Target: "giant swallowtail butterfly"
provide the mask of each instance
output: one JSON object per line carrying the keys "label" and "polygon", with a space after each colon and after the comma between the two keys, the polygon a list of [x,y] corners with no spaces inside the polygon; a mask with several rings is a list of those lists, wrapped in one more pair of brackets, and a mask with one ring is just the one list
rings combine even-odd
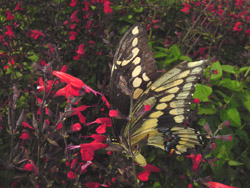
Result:
{"label": "giant swallowtail butterfly", "polygon": [[[128,117],[127,119],[113,119],[114,134],[119,136],[119,144],[127,151],[132,151],[132,155],[136,155],[135,159],[140,165],[145,165],[144,159],[136,149],[142,142],[162,149],[169,153],[182,154],[195,147],[201,145],[201,137],[199,133],[192,128],[183,126],[188,117],[193,94],[197,80],[201,76],[205,64],[205,60],[190,62],[183,62],[178,65],[164,74],[160,76],[157,71],[157,67],[151,51],[148,45],[147,33],[142,24],[136,24],[126,32],[119,44],[114,57],[111,75],[111,93],[110,98],[112,109],[118,110],[122,114]],[[150,106],[150,111],[143,111],[145,106]]]}

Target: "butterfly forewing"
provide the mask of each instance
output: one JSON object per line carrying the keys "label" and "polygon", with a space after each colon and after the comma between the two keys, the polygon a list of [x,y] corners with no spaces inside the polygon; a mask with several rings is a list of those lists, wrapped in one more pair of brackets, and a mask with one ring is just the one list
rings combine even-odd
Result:
{"label": "butterfly forewing", "polygon": [[[111,91],[111,103],[113,109],[118,109],[121,113],[125,115],[129,115],[130,101],[130,94],[134,104],[140,96],[152,82],[154,82],[158,77],[157,66],[154,59],[151,51],[148,44],[147,34],[142,24],[136,24],[130,29],[126,32],[124,36],[120,42],[117,50],[114,57],[112,70],[111,75],[111,85],[110,83]],[[121,129],[127,122],[123,120],[114,120],[114,127],[116,134],[120,134]],[[128,88],[125,90],[122,88]]]}

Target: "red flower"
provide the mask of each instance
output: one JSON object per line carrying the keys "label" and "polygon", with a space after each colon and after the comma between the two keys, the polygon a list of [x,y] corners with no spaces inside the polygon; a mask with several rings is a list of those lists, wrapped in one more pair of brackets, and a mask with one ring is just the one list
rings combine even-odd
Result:
{"label": "red flower", "polygon": [[118,115],[118,111],[116,110],[110,110],[109,112],[109,116],[112,117],[117,117]]}
{"label": "red flower", "polygon": [[23,127],[31,129],[34,129],[34,127],[30,126],[25,120],[22,124]]}
{"label": "red flower", "polygon": [[84,164],[83,162],[83,166],[82,164],[80,174],[84,172],[86,172],[86,168],[93,163],[91,162],[93,161],[88,161]]}
{"label": "red flower", "polygon": [[218,74],[218,70],[213,70],[214,75],[215,74]]}
{"label": "red flower", "polygon": [[185,8],[181,9],[181,11],[186,13],[187,15],[189,13],[191,6],[187,3],[183,3],[184,7]]}
{"label": "red flower", "polygon": [[78,50],[76,52],[77,54],[84,55],[84,44],[80,44],[78,47]]}
{"label": "red flower", "polygon": [[[38,92],[41,92],[45,90],[45,85],[41,76],[39,79],[39,85],[37,87]],[[46,88],[46,92],[47,94],[50,90],[53,84],[53,80],[48,80],[47,83]]]}
{"label": "red flower", "polygon": [[76,123],[72,126],[72,130],[75,131],[80,131],[82,128],[80,123]]}
{"label": "red flower", "polygon": [[106,14],[112,13],[113,10],[112,10],[110,6],[112,3],[111,4],[109,0],[105,0],[103,3],[105,15]]}
{"label": "red flower", "polygon": [[86,117],[80,113],[82,112],[80,111],[84,111],[90,106],[83,105],[75,108],[72,108],[73,113],[70,115],[78,115],[79,121],[82,123],[86,123]]}
{"label": "red flower", "polygon": [[16,11],[21,10],[19,11],[24,11],[24,9],[22,8],[20,8],[20,1],[16,6],[14,10]]}
{"label": "red flower", "polygon": [[230,134],[226,135],[219,135],[214,138],[216,138],[226,141],[232,141],[232,135]]}
{"label": "red flower", "polygon": [[77,0],[71,0],[71,4],[70,2],[69,6],[72,7],[76,6],[77,2]]}
{"label": "red flower", "polygon": [[97,188],[101,186],[104,187],[110,187],[108,185],[102,184],[95,182],[89,182],[85,184],[86,188]]}
{"label": "red flower", "polygon": [[70,179],[75,179],[76,178],[76,174],[74,172],[70,171],[67,173],[67,177]]}
{"label": "red flower", "polygon": [[22,133],[22,134],[19,138],[23,140],[26,140],[30,138],[29,134],[26,132]]}
{"label": "red flower", "polygon": [[86,8],[81,9],[84,11],[88,11],[89,9],[89,5],[90,7],[91,3],[87,1],[84,1],[85,7]]}
{"label": "red flower", "polygon": [[75,40],[78,33],[74,31],[72,31],[69,33],[70,35],[69,39],[71,40]]}
{"label": "red flower", "polygon": [[193,162],[193,171],[197,171],[199,166],[202,159],[202,155],[200,154],[199,154],[195,156],[194,154],[189,154],[191,155],[186,155],[186,158],[191,158]]}
{"label": "red flower", "polygon": [[76,15],[77,15],[77,11],[78,10],[74,11],[70,17],[71,21],[73,22],[76,21],[74,22],[79,22],[81,20],[79,19],[78,19]]}
{"label": "red flower", "polygon": [[193,98],[193,103],[198,104],[200,101],[200,99],[196,98],[194,100]]}
{"label": "red flower", "polygon": [[229,186],[216,182],[206,182],[208,183],[203,183],[209,188],[236,188],[238,187]]}
{"label": "red flower", "polygon": [[38,39],[39,36],[41,36],[45,37],[44,33],[40,32],[42,31],[34,30],[30,30],[32,33],[29,34],[30,36],[31,37],[35,39],[35,40]]}
{"label": "red flower", "polygon": [[57,125],[56,129],[58,130],[62,129],[62,123],[61,122]]}
{"label": "red flower", "polygon": [[45,45],[49,48],[52,53],[54,52],[54,48],[49,44]]}
{"label": "red flower", "polygon": [[137,177],[142,181],[148,181],[148,178],[151,172],[159,172],[157,173],[161,172],[160,168],[157,167],[153,165],[149,164],[148,164],[144,167],[143,167],[145,170],[141,172],[139,172]]}
{"label": "red flower", "polygon": [[95,142],[90,143],[80,144],[81,149],[80,151],[82,160],[85,161],[92,161],[94,157],[94,151],[96,151],[96,150],[104,148],[108,146],[107,144],[99,143]]}
{"label": "red flower", "polygon": [[99,143],[104,142],[107,138],[107,137],[103,135],[93,134],[90,136],[83,136],[81,137],[88,138],[90,137],[94,139],[95,140],[91,143],[95,142]]}
{"label": "red flower", "polygon": [[101,124],[96,130],[96,131],[98,134],[102,134],[106,132],[106,127],[111,127],[112,125],[111,119],[109,118],[99,118],[94,121],[89,123],[87,123],[87,127],[88,126],[94,123]]}
{"label": "red flower", "polygon": [[95,42],[91,40],[92,41],[88,41],[89,44],[91,44],[95,45],[97,43]]}
{"label": "red flower", "polygon": [[243,24],[240,22],[236,22],[233,28],[233,31],[241,31],[242,29],[241,25]]}
{"label": "red flower", "polygon": [[105,96],[100,93],[98,94],[102,95],[102,101],[104,102],[108,109],[110,109],[110,105],[108,101]]}
{"label": "red flower", "polygon": [[7,13],[6,20],[13,20],[14,18],[14,17],[11,12],[10,10],[6,10],[6,15]]}
{"label": "red flower", "polygon": [[250,29],[249,29],[245,31],[245,33],[249,38],[250,36]]}
{"label": "red flower", "polygon": [[36,176],[38,173],[38,169],[32,160],[29,160],[30,163],[25,164],[23,168],[23,170],[30,171],[32,171]]}
{"label": "red flower", "polygon": [[141,171],[143,172],[139,172],[137,176],[139,179],[140,180],[145,182],[148,181],[150,173],[150,171]]}
{"label": "red flower", "polygon": [[9,38],[15,37],[14,34],[13,30],[11,26],[7,25],[6,27],[5,25],[6,30],[7,30],[4,34],[9,36]]}
{"label": "red flower", "polygon": [[60,71],[54,71],[51,73],[61,79],[62,82],[67,82],[65,83],[69,84],[78,89],[80,89],[85,86],[84,82],[83,82],[79,79],[68,74]]}
{"label": "red flower", "polygon": [[31,164],[24,164],[26,165],[22,168],[25,170],[29,171],[33,171],[33,165]]}

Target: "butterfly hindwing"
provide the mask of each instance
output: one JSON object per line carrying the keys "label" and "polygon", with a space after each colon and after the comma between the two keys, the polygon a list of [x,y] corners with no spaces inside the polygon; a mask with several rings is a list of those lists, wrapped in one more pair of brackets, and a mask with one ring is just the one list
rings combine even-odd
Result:
{"label": "butterfly hindwing", "polygon": [[[136,24],[130,29],[126,32],[124,36],[121,40],[114,56],[113,65],[111,73],[111,93],[110,98],[113,109],[117,109],[123,114],[128,116],[130,105],[130,97],[122,90],[121,85],[125,85],[125,86],[131,94],[134,103],[150,84],[158,78],[157,66],[154,59],[151,51],[148,44],[147,34],[142,24]],[[121,129],[127,122],[123,120],[114,120],[115,130],[116,134],[120,134]]]}
{"label": "butterfly hindwing", "polygon": [[[137,101],[133,109],[133,116],[136,116],[142,107],[150,104],[151,110],[140,117],[137,117],[131,125],[129,129],[130,129],[131,142],[135,144],[137,143],[146,136],[148,136],[148,145],[153,145],[166,150],[170,149],[166,146],[172,143],[173,147],[177,147],[179,142],[188,146],[184,148],[179,149],[181,153],[187,150],[187,147],[194,148],[195,146],[200,144],[200,138],[198,138],[199,134],[190,128],[183,128],[189,116],[190,105],[193,99],[192,95],[194,91],[196,82],[201,75],[206,61],[202,60],[201,61],[191,62],[184,62],[178,65],[160,77],[146,90]],[[169,143],[164,141],[169,138]],[[174,129],[178,126],[178,131]],[[129,131],[125,130],[125,134]]]}

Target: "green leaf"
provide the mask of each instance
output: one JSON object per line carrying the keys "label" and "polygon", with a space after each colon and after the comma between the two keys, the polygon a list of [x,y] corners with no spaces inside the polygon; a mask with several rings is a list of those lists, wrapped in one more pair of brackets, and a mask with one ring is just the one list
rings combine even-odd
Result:
{"label": "green leaf", "polygon": [[242,90],[242,86],[240,82],[236,80],[232,80],[228,78],[224,78],[226,79],[221,80],[218,85],[229,89],[233,91],[240,91]]}
{"label": "green leaf", "polygon": [[228,164],[231,166],[239,166],[244,164],[242,163],[237,161],[231,160],[230,159]]}
{"label": "green leaf", "polygon": [[226,109],[224,111],[224,109],[220,111],[220,117],[222,121],[229,120],[231,125],[237,127],[241,127],[241,119],[240,114],[237,108],[228,108]]}
{"label": "green leaf", "polygon": [[34,53],[31,53],[27,58],[34,62],[36,62],[38,60],[38,56]]}
{"label": "green leaf", "polygon": [[155,52],[154,56],[153,54],[154,58],[162,58],[167,56],[167,54],[163,52]]}
{"label": "green leaf", "polygon": [[250,91],[247,91],[243,92],[239,94],[239,98],[241,101],[244,107],[250,112]]}
{"label": "green leaf", "polygon": [[140,7],[138,8],[134,8],[134,12],[138,13],[142,13],[144,9],[142,8],[144,7]]}
{"label": "green leaf", "polygon": [[223,65],[221,66],[223,71],[234,74],[236,73],[235,68],[234,66],[228,65]]}
{"label": "green leaf", "polygon": [[171,50],[172,54],[176,57],[178,57],[182,54],[181,53],[178,46],[175,44],[173,45],[168,49]]}
{"label": "green leaf", "polygon": [[246,71],[250,71],[250,66],[246,67],[243,67],[239,69],[238,73],[240,73]]}
{"label": "green leaf", "polygon": [[[225,103],[229,103],[231,99],[232,98],[226,95],[226,94],[221,91],[217,90],[213,91],[223,97]],[[218,100],[219,100],[219,99],[218,98]]]}
{"label": "green leaf", "polygon": [[192,60],[190,57],[186,56],[180,56],[179,58],[180,60],[187,61],[191,62]]}
{"label": "green leaf", "polygon": [[197,98],[200,99],[201,102],[205,102],[209,101],[208,97],[212,94],[212,88],[204,85],[198,84],[196,84],[195,93],[194,91],[193,98]]}
{"label": "green leaf", "polygon": [[210,103],[208,104],[203,104],[198,106],[198,115],[204,114],[209,115],[215,114],[217,113],[217,109],[216,109],[215,105],[214,105]]}
{"label": "green leaf", "polygon": [[213,81],[218,80],[222,77],[222,68],[219,62],[220,61],[217,61],[213,63],[211,67],[211,69],[212,71],[217,71],[216,75],[214,72],[212,72],[211,76],[211,80]]}

